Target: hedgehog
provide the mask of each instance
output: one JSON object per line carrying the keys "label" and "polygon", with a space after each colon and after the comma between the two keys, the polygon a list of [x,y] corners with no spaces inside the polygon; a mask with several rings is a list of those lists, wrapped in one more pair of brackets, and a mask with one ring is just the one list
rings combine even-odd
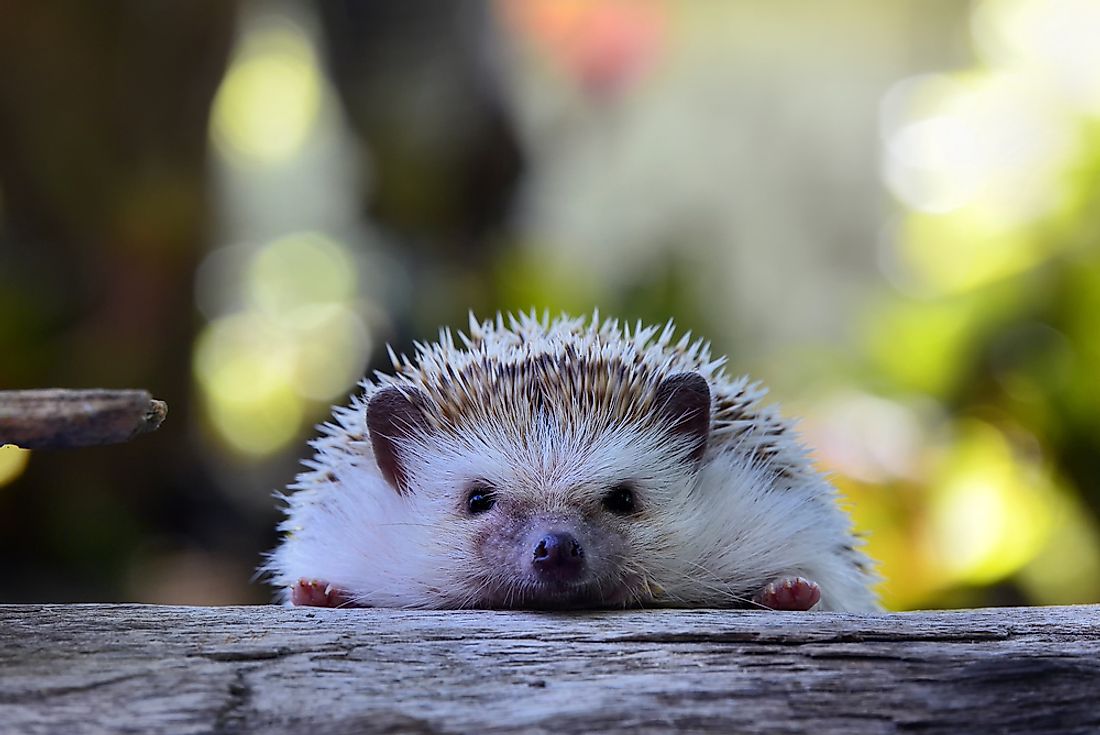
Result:
{"label": "hedgehog", "polygon": [[293,605],[429,608],[544,609],[690,607],[790,610],[868,611],[877,609],[874,573],[832,485],[814,467],[791,422],[760,402],[766,392],[758,382],[726,376],[724,357],[712,358],[709,342],[676,333],[674,325],[632,327],[612,319],[539,316],[533,313],[479,321],[471,314],[467,333],[441,329],[437,343],[415,343],[414,358],[389,352],[394,372],[364,379],[349,405],[337,408],[311,444],[315,454],[281,498],[284,504],[283,538],[262,567],[282,602]]}

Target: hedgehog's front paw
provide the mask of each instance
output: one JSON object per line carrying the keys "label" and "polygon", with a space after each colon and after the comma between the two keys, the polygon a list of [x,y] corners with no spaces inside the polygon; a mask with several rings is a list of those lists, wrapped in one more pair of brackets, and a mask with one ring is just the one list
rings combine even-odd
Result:
{"label": "hedgehog's front paw", "polygon": [[297,606],[338,607],[350,605],[351,601],[350,597],[341,590],[323,581],[301,579],[291,589],[291,604]]}
{"label": "hedgehog's front paw", "polygon": [[757,604],[772,610],[795,611],[808,611],[821,600],[821,591],[818,584],[802,577],[792,576],[781,577],[767,584],[754,596],[753,601]]}

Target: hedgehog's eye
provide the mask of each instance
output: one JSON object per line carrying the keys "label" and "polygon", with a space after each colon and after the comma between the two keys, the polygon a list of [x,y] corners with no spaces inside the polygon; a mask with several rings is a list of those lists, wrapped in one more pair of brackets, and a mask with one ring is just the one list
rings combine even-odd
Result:
{"label": "hedgehog's eye", "polygon": [[466,508],[470,514],[480,514],[488,511],[496,504],[496,495],[494,489],[488,484],[479,482],[474,484],[468,491],[466,501]]}
{"label": "hedgehog's eye", "polygon": [[633,487],[628,483],[619,483],[610,489],[605,495],[602,502],[605,508],[612,513],[619,515],[630,515],[636,511],[636,500]]}

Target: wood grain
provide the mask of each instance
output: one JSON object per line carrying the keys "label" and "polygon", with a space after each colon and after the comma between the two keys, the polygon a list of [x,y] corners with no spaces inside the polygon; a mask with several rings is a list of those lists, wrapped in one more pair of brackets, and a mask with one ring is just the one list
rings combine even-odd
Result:
{"label": "wood grain", "polygon": [[153,399],[148,392],[141,390],[112,390],[100,389],[82,390],[47,389],[19,391],[0,391],[0,445],[11,444],[28,449],[54,449],[120,443],[156,429],[167,415],[166,403]]}
{"label": "wood grain", "polygon": [[261,607],[192,608],[130,605],[0,605],[0,731],[26,733],[161,732],[503,733],[516,731],[560,734],[597,732],[834,733],[1085,733],[1100,732],[1100,606],[995,609],[867,615],[736,611],[642,611],[575,614],[498,612],[428,612]]}

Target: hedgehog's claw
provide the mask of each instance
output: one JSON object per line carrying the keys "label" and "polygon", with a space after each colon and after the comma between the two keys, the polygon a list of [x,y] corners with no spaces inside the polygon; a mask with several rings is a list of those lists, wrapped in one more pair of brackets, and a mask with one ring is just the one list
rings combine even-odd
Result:
{"label": "hedgehog's claw", "polygon": [[291,604],[297,606],[336,607],[347,606],[350,602],[350,597],[341,590],[324,581],[300,579],[291,589]]}
{"label": "hedgehog's claw", "polygon": [[799,576],[788,576],[776,579],[766,585],[754,596],[753,601],[757,604],[772,610],[795,611],[807,611],[811,609],[821,600],[821,590],[817,583]]}

